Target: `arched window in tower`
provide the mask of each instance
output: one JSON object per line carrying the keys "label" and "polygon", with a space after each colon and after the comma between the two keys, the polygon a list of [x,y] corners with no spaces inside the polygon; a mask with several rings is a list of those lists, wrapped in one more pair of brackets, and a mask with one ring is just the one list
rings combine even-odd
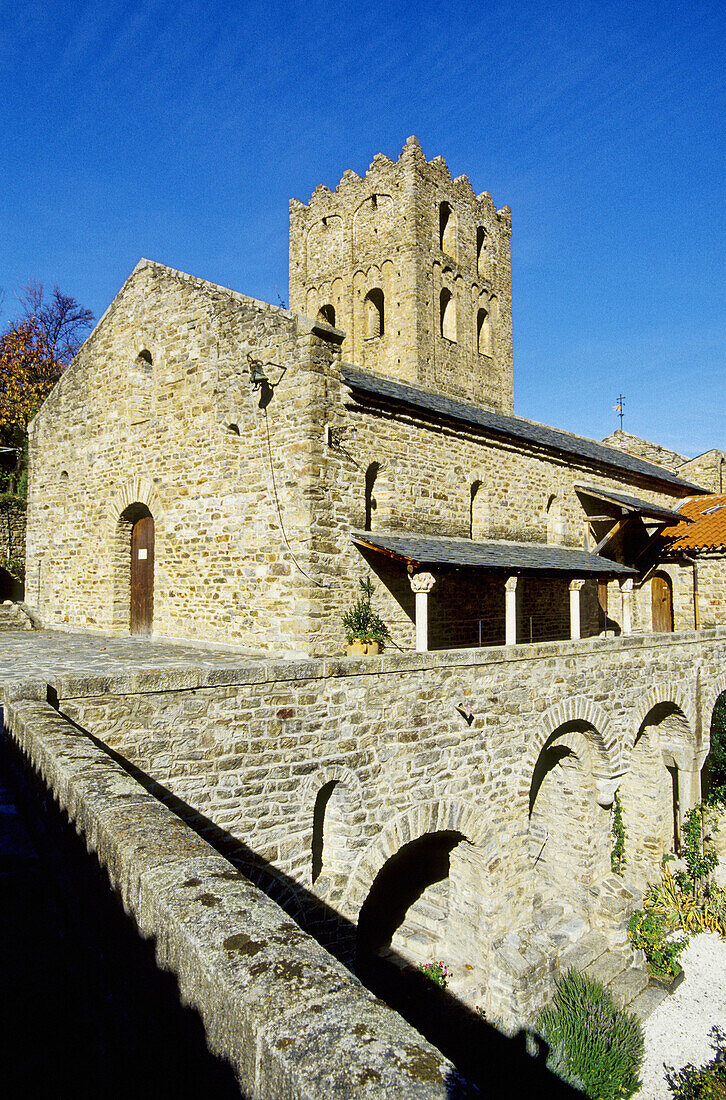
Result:
{"label": "arched window in tower", "polygon": [[381,465],[377,462],[373,462],[367,467],[365,478],[365,507],[364,530],[369,531],[373,529],[374,516],[377,506],[377,502],[374,493],[374,489]]}
{"label": "arched window in tower", "polygon": [[384,295],[382,289],[374,288],[367,293],[364,304],[365,312],[365,338],[372,338],[384,336],[385,327],[384,304]]}
{"label": "arched window in tower", "polygon": [[491,357],[493,353],[492,329],[490,313],[486,308],[479,308],[477,315],[477,349],[479,354]]}
{"label": "arched window in tower", "polygon": [[331,304],[324,304],[319,309],[317,317],[318,322],[322,322],[335,327],[335,307]]}
{"label": "arched window in tower", "polygon": [[455,258],[457,255],[457,228],[456,215],[451,206],[448,202],[442,202],[439,206],[439,234],[440,246],[443,252]]}
{"label": "arched window in tower", "polygon": [[457,338],[456,311],[456,306],[455,301],[449,289],[445,288],[441,291],[440,298],[440,331],[442,336],[451,341],[456,342]]}
{"label": "arched window in tower", "polygon": [[482,227],[477,227],[476,249],[477,263],[477,273],[480,275],[484,274],[487,256],[487,235],[486,230]]}

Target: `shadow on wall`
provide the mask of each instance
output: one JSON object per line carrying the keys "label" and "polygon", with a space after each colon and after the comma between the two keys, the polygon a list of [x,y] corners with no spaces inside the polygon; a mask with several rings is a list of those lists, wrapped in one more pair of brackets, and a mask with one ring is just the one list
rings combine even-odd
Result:
{"label": "shadow on wall", "polygon": [[[527,1050],[527,1034],[522,1031],[510,1039],[473,1011],[390,952],[384,960],[365,950],[359,952],[357,976],[375,994],[387,1002],[455,1065],[460,1074],[492,1100],[509,1100],[512,1096],[575,1097],[582,1096],[546,1069],[547,1045],[536,1039],[537,1052],[532,1056]],[[305,930],[348,967],[353,969],[358,939],[356,926],[227,832],[209,820],[69,718],[62,716],[104,751],[151,794],[169,808],[269,896]],[[452,1098],[472,1095],[470,1088],[452,1078],[449,1094]],[[57,699],[49,697],[51,704],[57,707]]]}
{"label": "shadow on wall", "polygon": [[0,942],[0,971],[5,1004],[13,1008],[3,1016],[3,1036],[6,1048],[2,1069],[2,1094],[7,1097],[48,1096],[51,1080],[53,1096],[115,1100],[156,1096],[190,1100],[211,1096],[218,1100],[239,1100],[240,1090],[233,1069],[209,1052],[201,1019],[194,1010],[182,1005],[175,976],[161,971],[156,964],[154,942],[141,940],[133,922],[126,914],[94,856],[50,796],[44,797],[37,777],[11,739],[0,735],[0,789],[14,800],[18,815],[3,814],[0,823],[3,851],[0,866],[0,897],[4,929]]}

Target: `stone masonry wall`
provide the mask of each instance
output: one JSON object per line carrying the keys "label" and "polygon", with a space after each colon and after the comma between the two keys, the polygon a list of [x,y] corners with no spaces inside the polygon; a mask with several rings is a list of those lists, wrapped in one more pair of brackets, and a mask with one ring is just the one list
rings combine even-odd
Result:
{"label": "stone masonry wall", "polygon": [[[562,747],[576,758],[582,783],[580,798],[592,847],[581,863],[549,869],[557,881],[583,875],[584,920],[608,930],[608,917],[597,899],[609,871],[610,805],[640,730],[655,715],[650,745],[682,777],[681,812],[696,798],[694,783],[707,752],[712,704],[726,685],[726,629],[698,634],[661,635],[449,653],[342,660],[250,664],[227,674],[176,673],[169,687],[161,674],[142,674],[113,684],[69,679],[56,682],[60,711],[132,762],[197,813],[251,850],[294,896],[296,882],[353,922],[385,862],[405,843],[438,830],[458,832],[473,846],[464,881],[455,884],[457,894],[478,912],[476,950],[471,946],[469,994],[491,1005],[506,983],[497,970],[496,941],[514,929],[533,926],[538,888],[533,866],[530,811],[535,771],[543,748]],[[313,883],[313,832],[317,795],[330,782],[338,793],[331,861]],[[637,802],[645,794],[636,781],[631,780],[628,798]],[[647,784],[671,783],[665,766]],[[547,989],[533,987],[529,996],[532,1010]],[[570,844],[551,847],[568,861]],[[680,726],[661,722],[662,714],[677,716]]]}
{"label": "stone masonry wall", "polygon": [[[372,530],[469,538],[472,531],[472,487],[478,484],[486,502],[478,517],[476,537],[544,543],[548,540],[548,510],[554,497],[561,513],[556,536],[558,545],[584,548],[586,514],[574,486],[579,482],[632,493],[671,508],[680,498],[645,480],[592,463],[490,438],[463,425],[455,425],[409,410],[393,410],[336,395],[336,380],[331,378],[320,418],[334,426],[333,444],[319,449],[320,480],[316,488],[314,546],[322,551],[310,559],[325,587],[310,594],[320,611],[314,653],[335,653],[341,642],[340,616],[356,594],[357,578],[370,570],[379,584],[375,603],[390,628],[396,645],[406,650],[414,647],[413,605],[404,569],[376,554],[358,551],[350,542],[350,529],[362,531],[368,518]],[[463,630],[456,625],[456,615],[491,623],[491,639],[497,642],[504,601],[504,574],[466,579],[463,573],[448,574],[431,592],[429,622],[435,643],[437,617],[444,617],[453,642],[460,638],[476,645],[477,635],[470,623]],[[651,631],[650,589],[633,600],[633,628],[636,632]],[[569,611],[560,603],[554,616],[547,616],[535,638],[562,634]],[[616,624],[622,624],[622,599],[617,581],[610,585],[609,613]],[[527,579],[526,585],[540,587],[539,609],[531,611],[534,619],[548,607],[553,583]],[[366,506],[367,475],[375,463],[378,467],[372,490],[375,507]],[[588,631],[599,632],[589,593],[582,602],[590,608]],[[694,620],[684,612],[680,626],[691,629]],[[524,617],[525,637],[529,636],[529,612]]]}
{"label": "stone masonry wall", "polygon": [[333,1097],[465,1098],[474,1094],[449,1063],[408,1024],[360,985],[349,972],[300,929],[271,901],[97,747],[62,718],[45,701],[5,700],[5,724],[36,770],[38,778],[95,852],[143,937],[155,940],[158,965],[176,976],[182,1001],[200,1012],[210,1050],[229,1061],[239,1081],[240,1094],[253,1100],[275,1100],[283,1095],[293,1100],[321,1100]]}
{"label": "stone masonry wall", "polygon": [[[290,306],[314,318],[322,307],[334,307],[336,325],[345,331],[344,356],[367,369],[510,413],[513,406],[510,245],[511,213],[507,207],[497,211],[488,192],[476,196],[466,175],[453,179],[441,156],[427,162],[415,137],[408,140],[397,163],[378,153],[363,178],[349,169],[333,192],[321,185],[315,190],[307,206],[295,199],[290,202]],[[441,292],[452,296],[449,324],[441,334]],[[379,332],[379,317],[368,295],[383,292],[383,332]],[[441,203],[446,203],[450,212],[448,227],[441,241]]]}
{"label": "stone masonry wall", "polygon": [[24,559],[25,552],[26,511],[25,501],[21,503],[0,503],[0,565],[9,560]]}
{"label": "stone masonry wall", "polygon": [[[144,261],[139,265],[36,418],[31,430],[27,581],[28,596],[49,625],[128,631],[128,546],[119,520],[125,508],[136,501],[149,507],[157,530],[153,629],[157,634],[288,651],[301,647],[310,630],[304,571],[311,539],[310,483],[315,481],[310,424],[320,378],[336,353],[336,346],[313,334],[312,327],[289,313]],[[274,390],[268,407],[261,407],[262,392],[250,386],[248,353],[265,363]],[[297,567],[285,541],[296,548]]]}

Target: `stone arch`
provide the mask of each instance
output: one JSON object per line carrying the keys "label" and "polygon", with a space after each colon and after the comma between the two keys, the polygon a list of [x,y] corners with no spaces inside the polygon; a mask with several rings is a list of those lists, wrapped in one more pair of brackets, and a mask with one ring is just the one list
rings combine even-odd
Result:
{"label": "stone arch", "polygon": [[598,790],[598,763],[602,758],[593,727],[580,718],[557,725],[543,744],[532,771],[528,795],[528,846],[532,869],[535,908],[564,901],[580,915],[591,915],[593,903],[592,887],[610,873],[610,817],[602,813],[603,796]]}
{"label": "stone arch", "polygon": [[662,681],[651,688],[639,701],[633,713],[632,740],[629,747],[633,747],[646,717],[659,705],[667,704],[679,710],[688,722],[693,731],[697,730],[695,701],[687,695],[681,684],[675,681]]}
{"label": "stone arch", "polygon": [[[334,878],[340,886],[340,879],[345,876],[357,849],[355,827],[364,817],[364,801],[362,785],[357,775],[344,765],[331,764],[317,770],[306,777],[302,785],[302,817],[305,827],[305,835],[309,840],[305,847],[312,858],[306,860],[303,876],[306,885],[311,885],[322,873],[327,879]],[[316,814],[322,810],[319,839],[322,843],[320,866],[316,875],[313,855],[316,839]],[[321,806],[321,795],[327,788],[329,793],[325,800],[325,804]]]}
{"label": "stone arch", "polygon": [[317,314],[317,321],[330,325],[335,327],[336,319],[336,313],[334,305],[330,303],[321,304]]}
{"label": "stone arch", "polygon": [[622,756],[618,739],[612,729],[609,717],[600,705],[587,698],[576,696],[564,699],[550,707],[542,716],[523,760],[520,793],[523,797],[529,794],[531,778],[542,749],[558,728],[572,724],[580,723],[585,727],[582,731],[590,740],[595,750],[593,761],[596,777],[611,778],[620,774],[622,770]]}
{"label": "stone arch", "polygon": [[726,691],[726,671],[716,678],[708,689],[703,689],[701,693],[701,704],[700,709],[701,719],[701,723],[699,731],[701,741],[707,741],[710,737],[710,728],[713,712],[716,702],[721,694]]}
{"label": "stone arch", "polygon": [[132,504],[144,504],[154,516],[157,521],[163,514],[162,505],[155,486],[153,482],[143,477],[134,477],[129,479],[119,487],[111,498],[110,507],[111,527],[115,527],[123,512]]}
{"label": "stone arch", "polygon": [[448,800],[417,803],[397,815],[387,823],[361,853],[355,863],[341,903],[343,913],[355,921],[375,878],[391,857],[405,845],[427,834],[443,832],[463,834],[473,846],[487,850],[493,829],[491,823],[482,812],[471,806]]}
{"label": "stone arch", "polygon": [[674,850],[678,845],[680,812],[693,797],[692,782],[684,783],[685,776],[692,776],[699,758],[693,726],[687,719],[683,706],[673,701],[674,696],[683,699],[677,684],[657,684],[635,710],[637,724],[633,741],[627,754],[627,770],[623,777],[620,794],[626,837],[626,863],[624,875],[640,889],[656,879],[663,853]]}

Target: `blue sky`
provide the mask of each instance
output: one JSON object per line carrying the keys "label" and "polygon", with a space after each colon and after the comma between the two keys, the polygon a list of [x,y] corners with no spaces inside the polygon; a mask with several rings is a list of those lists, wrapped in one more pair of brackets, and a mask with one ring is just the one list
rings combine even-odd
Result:
{"label": "blue sky", "polygon": [[0,188],[0,285],[5,291],[3,321],[13,313],[13,294],[28,278],[59,285],[100,316],[141,255],[269,301],[287,300],[287,201],[293,195],[306,201],[318,182],[334,187],[346,167],[363,173],[378,150],[396,158],[408,134],[417,134],[427,158],[442,154],[452,171],[513,210],[515,401],[517,413],[598,438],[618,426],[612,407],[620,390],[627,396],[625,428],[691,454],[726,444],[726,80],[726,7],[721,0],[617,2],[451,2],[256,3],[209,0],[0,2],[0,94],[6,167]]}

